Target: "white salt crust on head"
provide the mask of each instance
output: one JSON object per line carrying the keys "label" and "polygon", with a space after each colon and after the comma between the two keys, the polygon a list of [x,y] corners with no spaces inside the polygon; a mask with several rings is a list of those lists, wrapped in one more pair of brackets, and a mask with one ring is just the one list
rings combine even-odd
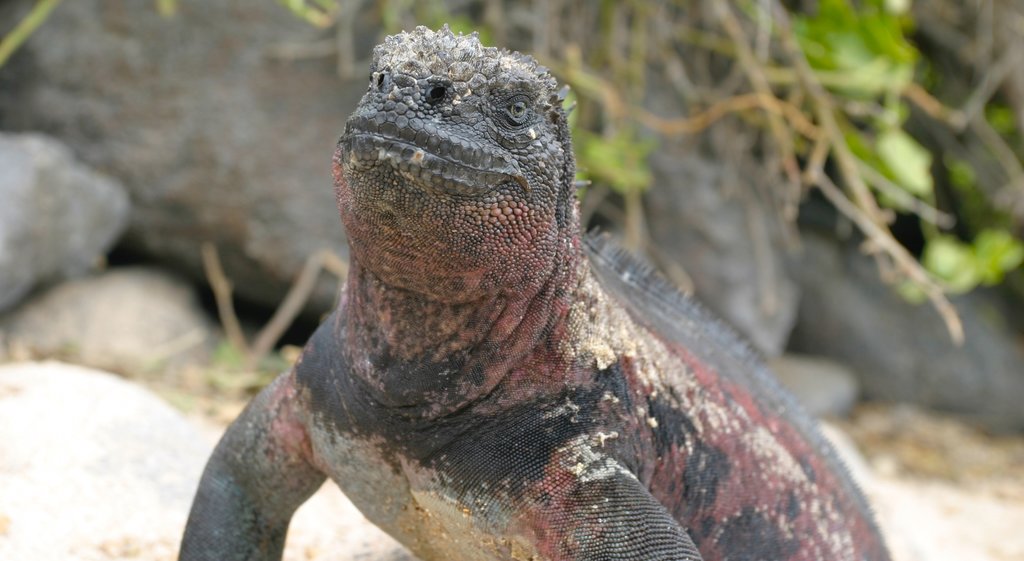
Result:
{"label": "white salt crust on head", "polygon": [[432,77],[449,79],[457,92],[470,91],[482,94],[489,89],[500,89],[514,83],[530,83],[539,86],[538,97],[542,99],[554,93],[557,88],[557,81],[530,56],[494,47],[483,47],[476,32],[469,35],[455,34],[445,24],[440,30],[434,31],[420,25],[410,32],[404,32],[386,37],[385,41],[374,49],[372,70],[376,73],[382,71],[398,72],[420,80]]}

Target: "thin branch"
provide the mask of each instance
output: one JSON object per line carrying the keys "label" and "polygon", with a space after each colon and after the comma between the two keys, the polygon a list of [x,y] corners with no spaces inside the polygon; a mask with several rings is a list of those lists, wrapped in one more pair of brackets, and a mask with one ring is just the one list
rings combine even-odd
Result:
{"label": "thin branch", "polygon": [[903,90],[902,95],[920,108],[931,117],[944,123],[956,129],[960,130],[962,126],[958,124],[964,122],[964,117],[961,111],[947,106],[933,96],[916,83],[911,83]]}
{"label": "thin branch", "polygon": [[[766,96],[774,96],[771,87],[746,40],[741,26],[732,11],[727,2],[712,2],[716,14],[726,32],[737,48],[737,59],[755,91]],[[782,120],[775,113],[767,112],[769,129],[781,153],[781,157],[786,176],[791,187],[799,190],[799,168],[795,155],[792,139]]]}
{"label": "thin branch", "polygon": [[247,367],[252,368],[265,356],[270,352],[283,334],[290,327],[305,305],[315,288],[317,279],[321,271],[327,268],[326,263],[332,261],[330,271],[337,273],[337,263],[342,261],[329,250],[322,250],[308,257],[301,271],[271,318],[259,332],[254,340],[252,347],[246,358]]}
{"label": "thin branch", "polygon": [[350,0],[341,0],[338,5],[338,12],[336,22],[335,36],[337,51],[336,67],[338,76],[343,79],[350,79],[354,77],[356,72],[354,29],[355,15],[358,8],[357,2]]}
{"label": "thin branch", "polygon": [[205,272],[215,298],[219,316],[229,341],[233,346],[244,354],[249,354],[249,348],[233,305],[232,294],[233,286],[225,274],[220,261],[218,253],[214,245],[209,242],[204,242],[201,247],[202,259]]}
{"label": "thin branch", "polygon": [[831,97],[816,79],[814,73],[802,52],[797,46],[787,14],[777,0],[774,4],[780,37],[784,48],[792,60],[801,82],[810,98],[818,120],[825,134],[845,185],[853,192],[853,201],[822,171],[820,162],[815,163],[816,168],[807,170],[804,177],[809,183],[817,186],[839,211],[857,225],[871,243],[888,255],[903,274],[920,286],[944,321],[954,343],[960,346],[964,339],[963,326],[955,309],[946,296],[941,285],[927,273],[918,261],[894,238],[886,225],[886,221],[862,175],[856,158],[847,144],[836,119]]}
{"label": "thin branch", "polygon": [[882,215],[878,205],[860,174],[857,165],[857,160],[848,145],[835,117],[835,110],[831,97],[821,84],[817,81],[813,70],[797,45],[785,10],[776,1],[776,15],[780,37],[784,48],[790,56],[799,78],[811,101],[815,115],[825,135],[829,138],[835,159],[845,183],[850,188],[857,203],[873,221],[883,222]]}
{"label": "thin branch", "polygon": [[863,161],[858,160],[858,166],[861,173],[875,188],[893,200],[894,203],[902,209],[913,213],[923,220],[944,229],[951,228],[955,223],[955,217],[936,208],[913,196],[898,185],[889,180],[886,176]]}
{"label": "thin branch", "polygon": [[943,320],[953,342],[960,346],[964,340],[963,325],[955,308],[946,296],[941,286],[927,274],[914,257],[885,230],[868,217],[865,213],[856,207],[851,202],[826,174],[821,174],[814,178],[815,184],[832,204],[845,216],[855,223],[871,242],[889,255],[902,273],[921,287]]}
{"label": "thin branch", "polygon": [[985,73],[980,84],[971,93],[960,112],[960,119],[957,128],[961,131],[970,123],[980,116],[986,105],[997,90],[1003,83],[1013,70],[1019,71],[1022,63],[1022,52],[1015,50],[1009,50],[993,65]]}
{"label": "thin branch", "polygon": [[783,116],[796,131],[809,138],[818,138],[821,134],[819,128],[809,121],[799,108],[770,94],[766,95],[760,92],[755,92],[735,96],[716,102],[703,111],[688,117],[669,119],[660,117],[642,107],[635,108],[634,113],[639,120],[652,129],[666,136],[699,133],[728,114],[756,109],[760,109]]}
{"label": "thin branch", "polygon": [[62,0],[39,0],[26,16],[8,33],[0,41],[0,67],[2,67],[9,58],[48,17],[53,10],[60,4]]}

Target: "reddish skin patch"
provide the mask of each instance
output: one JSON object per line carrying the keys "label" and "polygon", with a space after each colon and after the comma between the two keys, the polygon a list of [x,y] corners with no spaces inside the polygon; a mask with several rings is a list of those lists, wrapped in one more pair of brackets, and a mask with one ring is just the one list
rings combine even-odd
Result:
{"label": "reddish skin patch", "polygon": [[[670,349],[682,360],[699,383],[700,395],[690,397],[720,404],[738,417],[742,413],[748,417],[740,432],[766,427],[786,453],[810,466],[816,476],[812,486],[790,482],[777,473],[769,480],[782,488],[774,488],[751,478],[775,467],[767,464],[740,440],[739,436],[705,431],[689,436],[724,453],[731,470],[718,481],[716,500],[698,509],[684,502],[683,490],[689,452],[675,444],[661,457],[655,453],[656,432],[667,427],[652,428],[621,404],[601,403],[604,410],[598,415],[608,426],[593,426],[589,432],[616,430],[620,435],[607,450],[625,465],[638,465],[636,476],[697,542],[705,561],[719,561],[735,555],[713,539],[700,539],[700,527],[710,522],[716,530],[751,507],[774,517],[788,518],[787,508],[795,508],[796,516],[785,523],[795,550],[776,561],[820,561],[811,547],[816,543],[826,555],[836,555],[832,541],[837,536],[848,535],[857,559],[887,559],[876,530],[862,515],[861,508],[843,491],[847,484],[837,476],[835,470],[788,420],[767,413],[750,390],[725,378],[681,347]],[[551,458],[542,480],[527,493],[522,532],[533,537],[539,550],[552,559],[569,559],[564,538],[574,530],[560,524],[573,518],[581,506],[572,499],[580,483],[577,477],[563,467],[557,455]],[[592,370],[572,368],[550,356],[535,356],[521,368],[513,369],[507,381],[511,387],[534,388],[538,392],[553,390],[567,379],[585,383],[594,379]],[[623,356],[618,361],[633,396],[642,385],[633,359]],[[808,506],[815,501],[831,504],[838,518],[821,526],[823,513],[815,514]],[[702,414],[699,425],[711,427],[711,420]],[[796,506],[789,504],[791,493]],[[641,395],[651,393],[648,387]],[[686,417],[692,412],[680,411]]]}
{"label": "reddish skin patch", "polygon": [[[783,480],[782,474],[776,473],[770,480],[784,486],[780,491],[750,477],[775,466],[767,465],[733,435],[705,432],[693,437],[725,453],[732,468],[727,477],[719,482],[716,501],[703,509],[695,510],[682,502],[682,494],[664,492],[676,486],[681,487],[687,464],[687,452],[674,445],[670,454],[660,459],[650,482],[651,491],[691,533],[700,548],[705,561],[714,561],[725,557],[720,544],[713,541],[701,541],[695,531],[708,520],[718,526],[738,516],[748,507],[762,509],[775,516],[786,517],[789,493],[793,493],[799,514],[787,525],[800,547],[786,561],[821,561],[813,556],[811,544],[816,542],[826,554],[833,551],[830,539],[848,533],[858,558],[885,559],[876,529],[864,518],[860,509],[842,489],[847,485],[837,477],[834,465],[827,463],[821,455],[788,420],[766,413],[748,389],[729,380],[700,361],[684,348],[676,347],[673,351],[683,359],[698,382],[701,392],[699,399],[719,403],[738,417],[741,411],[749,418],[743,429],[767,428],[786,452],[812,469],[815,477],[813,486],[796,485]],[[813,501],[831,502],[839,517],[822,533],[818,528],[823,513],[816,518],[810,507]],[[701,417],[701,426],[709,427],[710,419]]]}
{"label": "reddish skin patch", "polygon": [[303,458],[312,463],[314,455],[310,438],[305,425],[306,421],[301,411],[295,409],[302,403],[298,398],[298,390],[296,385],[293,371],[288,377],[286,383],[279,383],[274,386],[268,406],[275,413],[272,417],[269,432],[273,437],[279,449],[269,449],[268,454],[279,454],[282,460],[293,458]]}
{"label": "reddish skin patch", "polygon": [[[430,298],[451,303],[477,301],[516,286],[515,299],[527,301],[541,284],[549,281],[557,264],[554,256],[564,252],[565,239],[554,224],[554,206],[549,202],[546,206],[531,200],[551,195],[539,190],[525,194],[516,192],[510,184],[499,186],[483,200],[439,200],[443,195],[429,194],[410,187],[394,188],[393,200],[380,202],[377,192],[353,189],[345,173],[344,164],[348,156],[340,144],[333,159],[336,201],[349,238],[353,260],[383,279],[391,286],[405,288]],[[414,236],[411,232],[432,232],[431,236]]]}

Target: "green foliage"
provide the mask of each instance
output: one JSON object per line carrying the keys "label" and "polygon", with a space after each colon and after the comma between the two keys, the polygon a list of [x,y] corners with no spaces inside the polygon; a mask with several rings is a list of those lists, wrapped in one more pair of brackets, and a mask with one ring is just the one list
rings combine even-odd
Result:
{"label": "green foliage", "polygon": [[878,0],[866,0],[855,4],[849,0],[822,0],[815,14],[794,17],[794,29],[805,56],[824,84],[832,87],[840,101],[882,101],[882,112],[867,119],[851,117],[855,122],[844,121],[846,140],[860,160],[912,196],[931,201],[934,183],[931,173],[931,155],[916,140],[901,128],[909,111],[898,95],[912,82],[920,54],[904,35],[909,23],[906,3]]}
{"label": "green foliage", "polygon": [[985,107],[985,118],[995,131],[1004,136],[1010,136],[1016,132],[1016,123],[1014,110],[1004,104],[995,103],[991,103]]}
{"label": "green foliage", "polygon": [[853,97],[873,98],[880,95],[897,93],[912,82],[918,53],[905,37],[904,30],[909,20],[905,14],[907,6],[892,1],[872,0],[860,1],[856,7],[850,0],[821,0],[815,15],[794,17],[794,28],[801,47],[811,66],[822,75],[823,83],[837,85],[838,92]]}
{"label": "green foliage", "polygon": [[163,17],[170,18],[176,15],[178,7],[177,0],[155,0],[157,12]]}
{"label": "green foliage", "polygon": [[313,25],[319,27],[327,27],[331,25],[335,22],[335,16],[338,10],[338,6],[336,0],[278,0],[278,2],[289,10],[296,16]]}
{"label": "green foliage", "polygon": [[976,236],[971,244],[964,243],[952,236],[939,234],[928,241],[922,260],[925,267],[943,281],[949,290],[956,293],[966,292],[980,285],[994,285],[1002,281],[1006,273],[1016,269],[1024,262],[1024,244],[1006,230],[987,229],[982,231]]}
{"label": "green foliage", "polygon": [[[1020,267],[1024,252],[1024,242],[1010,233],[1012,221],[1005,210],[993,208],[979,189],[976,170],[967,162],[947,155],[943,161],[951,185],[959,197],[958,204],[958,213],[968,232],[978,232],[969,245],[951,236],[930,236],[922,260],[927,268],[953,286],[955,290],[962,292],[980,285],[992,285],[1002,282],[1006,274]],[[959,275],[954,275],[950,272],[957,267],[967,270]]]}
{"label": "green foliage", "polygon": [[912,137],[903,130],[895,127],[886,129],[880,133],[876,141],[875,148],[888,176],[895,180],[897,184],[915,196],[922,198],[930,198],[933,194],[933,179],[931,173],[932,155]]}
{"label": "green foliage", "polygon": [[658,144],[653,138],[640,138],[636,130],[632,128],[626,128],[609,137],[594,134],[584,130],[575,131],[576,148],[579,166],[583,171],[581,175],[585,179],[603,182],[620,194],[644,191],[650,184],[653,178],[646,160]]}
{"label": "green foliage", "polygon": [[[934,166],[932,155],[902,127],[909,109],[899,96],[913,82],[921,55],[905,36],[912,23],[908,12],[909,2],[892,0],[821,0],[815,13],[794,18],[794,27],[800,45],[812,68],[841,104],[867,101],[880,103],[881,111],[867,115],[844,114],[840,116],[846,142],[859,161],[876,173],[865,174],[864,180],[877,191],[877,200],[884,205],[904,211],[908,208],[879,183],[884,180],[912,197],[929,204],[935,200],[933,171],[942,171],[944,166]],[[951,183],[960,195],[963,205],[960,214],[975,237],[963,241],[932,226],[921,228],[926,240],[921,262],[950,292],[962,293],[981,285],[1000,283],[1007,272],[1019,267],[1024,256],[1024,244],[1005,228],[992,226],[1004,223],[978,190],[976,172],[968,163],[947,158],[943,163]],[[991,103],[985,107],[985,118],[1000,135],[1011,136],[1016,125],[1012,110],[1003,105]],[[924,300],[924,293],[913,283],[904,283],[899,290],[909,301]]]}
{"label": "green foliage", "polygon": [[961,224],[965,225],[967,230],[973,232],[989,227],[996,227],[1007,229],[1012,227],[1012,221],[1009,214],[1005,209],[993,208],[985,196],[981,191],[978,183],[977,172],[969,162],[948,155],[943,158],[943,163],[947,171],[949,182],[958,197],[957,204],[957,211]]}

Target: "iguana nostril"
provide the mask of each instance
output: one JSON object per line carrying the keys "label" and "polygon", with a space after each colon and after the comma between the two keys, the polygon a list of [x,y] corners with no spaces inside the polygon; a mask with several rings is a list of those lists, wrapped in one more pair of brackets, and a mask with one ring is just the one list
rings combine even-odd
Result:
{"label": "iguana nostril", "polygon": [[447,87],[440,85],[430,86],[425,97],[428,104],[436,104],[444,100],[447,94]]}

